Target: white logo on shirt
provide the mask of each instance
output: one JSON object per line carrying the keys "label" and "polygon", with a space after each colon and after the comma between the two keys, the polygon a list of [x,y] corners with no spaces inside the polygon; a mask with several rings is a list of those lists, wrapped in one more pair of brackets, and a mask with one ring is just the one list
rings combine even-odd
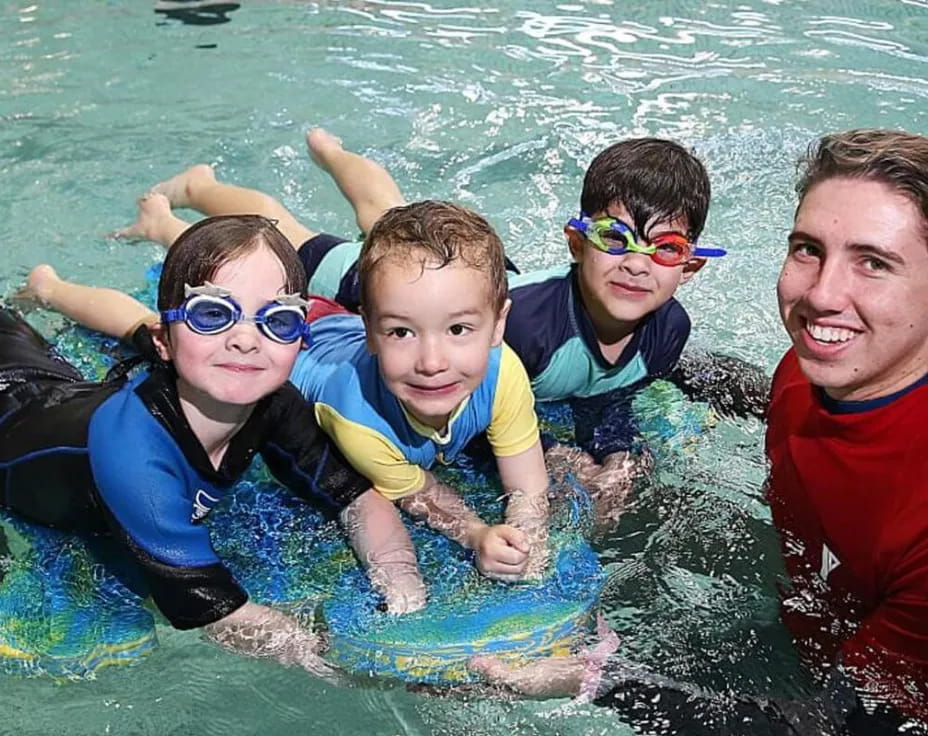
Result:
{"label": "white logo on shirt", "polygon": [[842,563],[824,542],[822,548],[821,563],[820,574],[823,580],[827,580],[832,571]]}
{"label": "white logo on shirt", "polygon": [[203,519],[210,512],[212,507],[220,499],[210,496],[204,489],[199,489],[196,494],[194,500],[193,512],[191,516],[191,522],[197,522]]}

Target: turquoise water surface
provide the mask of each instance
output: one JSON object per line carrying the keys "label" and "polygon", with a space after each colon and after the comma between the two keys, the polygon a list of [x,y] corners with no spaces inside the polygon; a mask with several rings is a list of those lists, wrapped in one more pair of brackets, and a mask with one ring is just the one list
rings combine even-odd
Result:
{"label": "turquoise water surface", "polygon": [[[337,191],[306,157],[302,137],[307,127],[321,124],[392,170],[409,198],[453,198],[481,212],[498,228],[514,261],[527,268],[558,264],[568,257],[560,229],[577,208],[583,169],[598,150],[623,137],[653,135],[675,138],[695,150],[708,167],[715,194],[704,240],[730,249],[678,293],[694,321],[693,343],[750,359],[771,370],[787,342],[778,320],[773,289],[793,210],[794,161],[807,144],[824,131],[861,126],[899,127],[928,134],[928,3],[924,0],[706,2],[500,2],[491,9],[445,2],[245,0],[220,23],[195,25],[156,11],[183,3],[18,1],[0,4],[0,295],[16,289],[32,265],[50,261],[65,277],[135,289],[160,249],[111,241],[104,235],[134,218],[134,199],[149,186],[195,162],[214,163],[221,178],[273,192],[312,228],[353,236],[356,225]],[[805,690],[777,616],[775,583],[780,570],[776,541],[762,497],[762,426],[754,421],[726,421],[688,452],[662,459],[653,479],[600,550],[609,576],[603,606],[628,655],[664,675],[716,689],[801,696]],[[336,688],[268,662],[249,661],[203,641],[197,633],[160,628],[158,650],[134,667],[103,669],[94,680],[59,684],[41,679],[4,679],[0,685],[0,733],[137,734],[482,734],[623,733],[613,714],[588,706],[431,698],[396,689]],[[61,322],[36,315],[35,323],[53,330]]]}

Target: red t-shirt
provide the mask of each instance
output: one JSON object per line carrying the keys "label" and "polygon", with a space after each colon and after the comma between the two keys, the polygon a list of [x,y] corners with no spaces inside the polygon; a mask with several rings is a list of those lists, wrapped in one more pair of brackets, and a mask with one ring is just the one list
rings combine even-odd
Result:
{"label": "red t-shirt", "polygon": [[928,380],[924,379],[896,395],[868,402],[834,402],[806,380],[791,349],[780,363],[773,380],[766,444],[771,469],[767,494],[792,585],[784,593],[783,616],[804,656],[813,664],[825,668],[840,658],[863,688],[890,700],[902,713],[928,719]]}

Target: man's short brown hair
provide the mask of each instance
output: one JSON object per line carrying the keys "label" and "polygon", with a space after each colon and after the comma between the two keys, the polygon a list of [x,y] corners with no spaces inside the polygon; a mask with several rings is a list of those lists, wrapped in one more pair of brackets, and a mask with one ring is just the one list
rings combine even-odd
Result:
{"label": "man's short brown hair", "polygon": [[379,218],[366,237],[360,254],[358,267],[362,307],[370,305],[370,290],[373,277],[379,265],[385,261],[406,263],[411,261],[418,262],[422,268],[441,268],[457,262],[486,274],[489,284],[491,304],[498,314],[504,306],[508,292],[503,246],[497,234],[485,219],[466,208],[446,202],[427,200],[390,209]]}
{"label": "man's short brown hair", "polygon": [[198,286],[213,278],[222,266],[231,261],[251,253],[261,247],[267,247],[280,261],[284,269],[286,293],[304,293],[306,285],[305,270],[297,254],[287,239],[277,228],[274,222],[259,215],[229,215],[205,218],[187,229],[171,246],[165,259],[158,287],[158,309],[162,311],[178,307],[184,300],[185,285]]}
{"label": "man's short brown hair", "polygon": [[928,239],[928,138],[907,132],[881,129],[857,129],[826,135],[812,144],[798,166],[800,175],[796,187],[800,205],[807,194],[817,183],[834,178],[865,179],[883,182],[910,200],[921,211],[923,229]]}

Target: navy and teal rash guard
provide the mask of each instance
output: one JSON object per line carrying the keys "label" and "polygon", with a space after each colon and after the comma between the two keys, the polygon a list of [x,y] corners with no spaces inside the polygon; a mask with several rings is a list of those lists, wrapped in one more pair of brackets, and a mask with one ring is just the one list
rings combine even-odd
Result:
{"label": "navy and teal rash guard", "polygon": [[[203,519],[241,477],[259,452],[276,478],[302,498],[336,513],[368,489],[369,481],[356,473],[318,427],[312,407],[289,382],[259,402],[245,424],[233,438],[218,468],[214,467],[181,410],[172,368],[157,362],[134,378],[97,383],[84,382],[75,369],[55,356],[45,341],[20,319],[0,309],[0,504],[31,520],[67,531],[111,534],[130,551],[157,606],[177,629],[193,628],[215,622],[242,606],[249,598],[214,551]],[[134,342],[145,345],[148,331],[141,327]]]}
{"label": "navy and teal rash guard", "polygon": [[619,357],[611,363],[603,357],[592,322],[581,300],[576,264],[538,272],[509,276],[511,306],[504,338],[520,357],[531,380],[533,392],[539,401],[568,400],[573,410],[577,443],[599,460],[611,453],[630,449],[637,433],[631,403],[636,392],[655,379],[668,377],[676,365],[690,334],[690,320],[682,306],[673,297],[641,320]]}

